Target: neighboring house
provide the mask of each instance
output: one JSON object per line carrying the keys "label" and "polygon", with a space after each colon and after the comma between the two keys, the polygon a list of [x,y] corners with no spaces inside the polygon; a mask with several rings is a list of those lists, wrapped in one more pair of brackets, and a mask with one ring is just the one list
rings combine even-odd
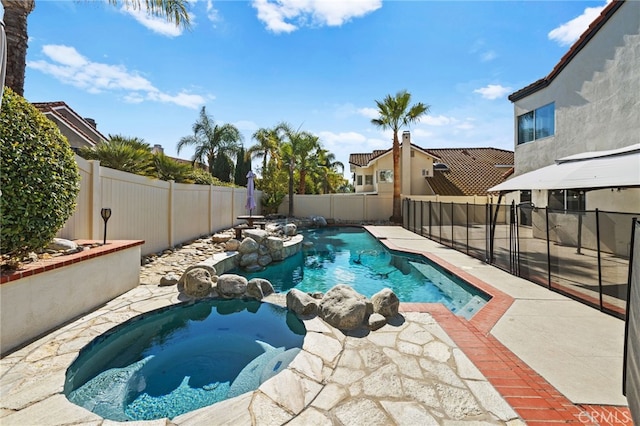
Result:
{"label": "neighboring house", "polygon": [[63,135],[67,138],[72,149],[77,153],[78,149],[84,146],[92,147],[99,143],[107,140],[107,138],[97,130],[96,122],[90,118],[83,118],[72,109],[64,102],[60,101],[56,102],[49,102],[33,103],[34,106],[48,118],[55,123]]}
{"label": "neighboring house", "polygon": [[[462,196],[487,195],[487,189],[504,181],[513,166],[514,152],[493,148],[461,148],[425,149],[411,143],[410,132],[406,131],[402,133],[401,156],[402,195],[441,195]],[[349,161],[356,193],[393,193],[393,167],[392,148],[385,150],[377,150],[370,153],[350,154]]]}
{"label": "neighboring house", "polygon": [[591,210],[598,208],[611,211],[640,212],[640,113],[640,1],[611,1],[547,76],[511,94],[508,99],[514,104],[515,134],[515,159],[514,176],[507,182],[492,189],[505,192],[518,190],[538,207],[549,207],[570,210]]}

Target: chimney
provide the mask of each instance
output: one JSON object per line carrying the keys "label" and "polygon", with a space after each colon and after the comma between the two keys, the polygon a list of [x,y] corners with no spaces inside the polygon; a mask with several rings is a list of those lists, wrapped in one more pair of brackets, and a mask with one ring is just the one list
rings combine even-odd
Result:
{"label": "chimney", "polygon": [[85,117],[84,120],[88,123],[95,129],[97,129],[97,125],[95,120],[92,118]]}
{"label": "chimney", "polygon": [[155,144],[152,149],[152,153],[155,154],[157,153],[164,154],[164,149],[163,151],[162,145],[159,144]]}
{"label": "chimney", "polygon": [[402,144],[404,145],[405,143],[409,144],[411,143],[410,132],[411,131],[403,131],[402,138]]}

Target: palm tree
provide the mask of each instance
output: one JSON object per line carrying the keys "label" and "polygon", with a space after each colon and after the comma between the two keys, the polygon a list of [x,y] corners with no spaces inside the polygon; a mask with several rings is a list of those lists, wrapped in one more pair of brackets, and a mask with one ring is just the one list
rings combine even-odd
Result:
{"label": "palm tree", "polygon": [[[206,114],[205,106],[201,108],[200,117],[193,125],[193,135],[181,138],[177,145],[177,152],[180,153],[181,149],[186,146],[194,146],[195,150],[192,160],[194,165],[198,162],[208,165],[210,173],[215,176],[214,172],[216,161],[216,157],[221,156],[226,157],[217,160],[222,163],[224,159],[229,161],[224,164],[233,163],[230,155],[235,154],[241,147],[242,136],[238,129],[231,124],[216,125],[212,117]],[[229,175],[225,181],[229,181],[230,177]]]}
{"label": "palm tree", "polygon": [[419,120],[421,116],[428,113],[430,106],[419,102],[410,107],[411,95],[405,90],[401,90],[394,96],[388,95],[381,101],[375,101],[377,105],[379,117],[371,120],[372,124],[385,130],[390,128],[393,132],[393,210],[390,222],[401,223],[402,221],[401,202],[400,198],[401,184],[401,178],[399,172],[399,166],[400,152],[398,134],[399,129]]}
{"label": "palm tree", "polygon": [[194,169],[191,165],[180,162],[161,153],[154,154],[153,162],[155,169],[154,175],[159,179],[166,181],[174,181],[177,183],[193,183],[194,181],[191,176]]}
{"label": "palm tree", "polygon": [[267,128],[260,128],[253,134],[252,138],[256,140],[258,143],[248,148],[247,154],[252,158],[262,159],[262,176],[266,172],[267,168],[268,159],[277,155],[278,148],[280,141],[277,127],[271,129]]}
{"label": "palm tree", "polygon": [[[28,48],[27,17],[35,9],[35,0],[1,0],[4,10],[4,19],[7,43],[7,61],[5,85],[21,96],[24,94],[24,84],[27,48]],[[143,0],[147,9],[153,16],[161,16],[181,27],[187,28],[191,25],[188,11],[189,0]],[[141,0],[109,0],[110,4],[116,5],[121,3],[128,7],[141,8]]]}
{"label": "palm tree", "polygon": [[344,164],[336,160],[335,155],[327,150],[322,148],[317,150],[318,163],[320,176],[319,185],[320,192],[325,194],[333,192],[338,188],[332,184],[339,182],[339,186],[344,179],[341,174],[344,173]]}
{"label": "palm tree", "polygon": [[102,166],[140,175],[149,176],[153,176],[154,169],[153,160],[153,156],[150,146],[141,139],[133,137],[134,138],[117,135],[109,135],[108,140],[91,147],[82,147],[79,152],[80,156],[88,160],[99,160]]}
{"label": "palm tree", "polygon": [[313,158],[315,150],[320,147],[318,137],[307,132],[292,129],[288,123],[282,123],[276,127],[278,132],[282,134],[284,142],[281,145],[280,154],[284,163],[288,169],[289,179],[288,185],[289,201],[289,210],[288,214],[290,217],[294,216],[293,198],[294,190],[295,171],[299,172],[299,193],[304,194],[306,189],[305,185],[306,174],[311,165],[311,159]]}

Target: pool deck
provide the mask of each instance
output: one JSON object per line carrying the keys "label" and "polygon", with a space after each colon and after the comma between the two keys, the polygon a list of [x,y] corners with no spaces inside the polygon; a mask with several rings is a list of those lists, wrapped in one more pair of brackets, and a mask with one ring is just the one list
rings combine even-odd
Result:
{"label": "pool deck", "polygon": [[[169,420],[163,419],[132,424],[169,425],[251,424],[328,425],[379,424],[383,425],[542,424],[632,424],[621,388],[624,322],[398,227],[377,226],[366,228],[389,248],[423,254],[492,295],[492,300],[469,321],[456,316],[438,304],[401,304],[402,315],[378,331],[344,334],[316,318],[305,320],[308,331],[301,353],[287,370],[262,384],[258,390]],[[167,256],[153,277],[142,268],[140,285],[102,307],[58,329],[0,360],[0,425],[117,425],[69,402],[62,393],[65,372],[81,348],[98,335],[135,315],[179,302],[175,287],[159,287],[156,278],[165,272],[189,267],[195,249],[186,247]],[[283,304],[283,295],[274,295],[267,301]]]}

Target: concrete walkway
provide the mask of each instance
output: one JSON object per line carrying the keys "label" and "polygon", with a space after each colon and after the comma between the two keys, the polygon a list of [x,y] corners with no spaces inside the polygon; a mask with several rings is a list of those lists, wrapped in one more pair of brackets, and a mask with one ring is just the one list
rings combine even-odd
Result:
{"label": "concrete walkway", "polygon": [[575,404],[627,405],[626,399],[622,394],[622,367],[624,339],[624,322],[618,319],[532,283],[517,277],[399,227],[378,227],[366,228],[372,233],[390,246],[410,251],[432,254],[512,297],[513,303],[490,331],[497,339]]}

